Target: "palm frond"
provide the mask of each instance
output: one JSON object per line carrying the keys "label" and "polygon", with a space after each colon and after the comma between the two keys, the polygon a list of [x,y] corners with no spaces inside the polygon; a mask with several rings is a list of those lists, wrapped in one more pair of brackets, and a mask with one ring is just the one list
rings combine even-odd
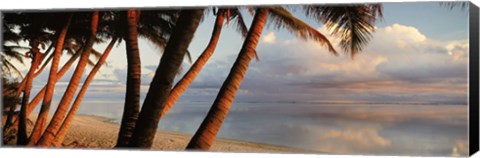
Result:
{"label": "palm frond", "polygon": [[187,58],[190,64],[193,63],[192,60],[191,54],[190,51],[187,50],[186,55]]}
{"label": "palm frond", "polygon": [[5,49],[18,50],[27,51],[31,49],[32,48],[24,46],[16,45],[6,45],[3,47],[9,47]]}
{"label": "palm frond", "polygon": [[[239,8],[241,8],[242,7],[238,7],[236,8],[228,8],[230,14],[227,15],[227,19],[231,19],[236,27],[236,31],[240,33],[242,37],[242,38],[246,38],[246,37],[248,33],[248,28],[244,20]],[[260,61],[260,60],[256,51],[255,50],[254,56],[256,60],[256,61]]]}
{"label": "palm frond", "polygon": [[272,22],[277,29],[284,28],[285,28],[289,31],[295,34],[300,38],[305,40],[309,39],[313,40],[317,42],[321,45],[323,46],[327,46],[328,50],[335,55],[337,55],[337,53],[333,46],[327,38],[327,37],[301,20],[292,15],[289,11],[282,7],[271,7],[269,16],[271,20],[270,22]]}
{"label": "palm frond", "polygon": [[260,59],[256,50],[254,52],[254,56],[256,61],[260,61]]}
{"label": "palm frond", "polygon": [[74,55],[75,53],[79,53],[74,50],[72,49],[74,48],[65,48],[65,49],[67,53],[67,54],[72,55]]}
{"label": "palm frond", "polygon": [[[142,38],[146,39],[150,42],[155,45],[157,49],[163,50],[165,48],[168,41],[163,37],[160,34],[160,33],[154,31],[150,31],[145,29],[140,29],[142,30],[138,30],[138,35]],[[163,52],[162,50],[161,52]]]}
{"label": "palm frond", "polygon": [[351,54],[352,58],[365,47],[371,38],[372,34],[375,30],[375,23],[378,17],[382,17],[382,6],[379,4],[366,4],[364,5],[338,6],[315,6],[309,5],[304,8],[307,16],[313,17],[317,20],[324,23],[327,29],[331,30],[332,34],[333,35],[340,38],[340,42],[339,45],[344,49],[345,53]]}
{"label": "palm frond", "polygon": [[11,73],[13,69],[13,73],[14,71],[20,78],[24,78],[23,77],[22,73],[17,69],[19,68],[16,68],[16,66],[12,64],[9,60],[6,60],[6,59],[2,57],[2,69],[4,72],[2,73],[8,72],[6,73]]}
{"label": "palm frond", "polygon": [[464,10],[469,7],[469,2],[467,1],[457,1],[455,2],[440,2],[440,5],[446,7],[451,10],[452,10],[456,8],[460,8],[460,9]]}
{"label": "palm frond", "polygon": [[241,14],[239,9],[237,8],[233,8],[235,9],[232,9],[233,16],[234,16],[232,20],[233,20],[234,25],[236,26],[236,31],[241,33],[242,37],[245,38],[247,36],[248,32],[248,28],[244,20],[242,15]]}
{"label": "palm frond", "polygon": [[14,28],[10,27],[4,23],[3,24],[4,26],[2,32],[3,40],[2,38],[3,42],[3,43],[8,42],[12,42],[17,44],[18,45],[20,40],[22,40],[22,37],[18,34],[12,31],[13,29]]}
{"label": "palm frond", "polygon": [[92,67],[95,66],[96,63],[91,59],[88,59],[88,64],[87,65]]}
{"label": "palm frond", "polygon": [[94,59],[99,59],[102,55],[102,53],[101,53],[95,49],[92,48],[91,50],[91,54],[96,58]]}
{"label": "palm frond", "polygon": [[18,52],[15,48],[15,46],[4,46],[2,52],[2,57],[4,58],[8,58],[16,60],[22,64],[24,64],[24,61],[23,60],[25,56],[24,55],[24,54]]}

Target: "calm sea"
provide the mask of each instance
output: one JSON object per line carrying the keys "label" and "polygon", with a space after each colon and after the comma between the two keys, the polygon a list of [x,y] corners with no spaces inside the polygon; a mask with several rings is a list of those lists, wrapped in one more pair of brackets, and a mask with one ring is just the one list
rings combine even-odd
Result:
{"label": "calm sea", "polygon": [[[299,148],[321,152],[347,154],[378,155],[404,155],[427,156],[453,156],[468,154],[467,121],[467,105],[413,105],[391,104],[321,104],[299,103],[234,103],[231,110],[220,131],[218,137]],[[179,132],[187,134],[193,134],[201,123],[209,109],[212,103],[202,102],[179,102],[160,122],[159,129]],[[79,114],[93,114],[116,119],[116,123],[120,122],[123,105],[123,101],[116,102],[110,101],[85,101],[79,110]]]}

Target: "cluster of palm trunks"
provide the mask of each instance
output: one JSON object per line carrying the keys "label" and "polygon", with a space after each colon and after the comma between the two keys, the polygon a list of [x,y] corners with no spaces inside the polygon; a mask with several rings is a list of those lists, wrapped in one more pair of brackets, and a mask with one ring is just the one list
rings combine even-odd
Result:
{"label": "cluster of palm trunks", "polygon": [[[265,25],[270,24],[279,29],[286,29],[303,40],[312,40],[325,47],[333,54],[338,54],[331,42],[322,33],[291,14],[290,9],[301,9],[308,17],[324,24],[332,30],[332,34],[340,38],[339,47],[352,56],[361,51],[369,40],[374,29],[375,20],[382,16],[382,4],[357,4],[353,5],[333,6],[306,5],[296,6],[258,6],[193,8],[172,10],[151,10],[135,9],[108,11],[95,10],[78,12],[15,12],[3,14],[2,70],[23,76],[22,82],[10,88],[9,94],[22,99],[14,103],[4,102],[4,115],[8,116],[2,132],[7,135],[11,129],[15,129],[16,145],[23,146],[62,147],[62,142],[87,90],[89,84],[103,64],[116,43],[125,41],[128,68],[124,109],[116,147],[151,148],[159,121],[175,103],[192,82],[214,52],[223,26],[233,21],[244,41],[239,54],[221,88],[207,115],[188,144],[187,149],[200,150],[209,150],[234,100],[251,60],[258,57],[255,50]],[[174,79],[185,56],[189,57],[188,47],[203,16],[209,16],[212,12],[216,18],[211,38],[205,49],[183,77],[174,86]],[[162,56],[140,110],[140,100],[141,64],[138,45],[138,38],[145,38],[162,49]],[[78,64],[51,120],[47,126],[47,121],[56,84],[78,58]],[[49,79],[44,88],[31,99],[30,95],[33,81],[44,69],[48,65],[50,65]],[[8,59],[22,60],[26,59],[32,62],[27,74],[22,75]],[[27,118],[39,104],[41,107],[31,133],[27,133]],[[94,65],[76,95],[83,74],[87,65]],[[253,15],[251,26],[247,27],[242,17],[242,11]],[[93,45],[108,42],[108,47],[101,53],[94,49]],[[63,55],[71,57],[64,65],[60,65],[60,59]],[[29,47],[18,46],[19,41],[28,41]],[[97,61],[91,61],[91,56],[96,57]]]}

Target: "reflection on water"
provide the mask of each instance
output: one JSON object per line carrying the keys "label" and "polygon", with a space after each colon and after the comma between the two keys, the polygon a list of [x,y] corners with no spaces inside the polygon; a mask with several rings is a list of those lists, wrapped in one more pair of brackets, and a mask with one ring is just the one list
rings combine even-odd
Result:
{"label": "reflection on water", "polygon": [[[262,143],[266,143],[299,148],[322,152],[350,154],[383,155],[447,156],[467,154],[467,106],[457,105],[385,105],[377,104],[371,105],[351,104],[347,105],[341,104],[333,104],[325,105],[321,104],[267,103],[235,103],[232,108],[219,133],[219,137],[243,140]],[[180,102],[161,120],[159,129],[193,134],[198,127],[208,111],[210,104],[201,102],[193,103]],[[123,105],[123,102],[102,101],[86,101],[79,110],[80,114],[92,114],[115,118],[120,122]]]}

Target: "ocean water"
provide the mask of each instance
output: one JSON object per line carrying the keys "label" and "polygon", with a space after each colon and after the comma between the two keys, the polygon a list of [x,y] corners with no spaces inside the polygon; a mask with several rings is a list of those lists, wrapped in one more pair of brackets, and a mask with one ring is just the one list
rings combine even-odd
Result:
{"label": "ocean water", "polygon": [[[392,104],[324,104],[302,103],[234,103],[229,114],[217,136],[218,137],[285,146],[304,149],[315,152],[339,154],[384,155],[442,156],[462,156],[468,153],[467,123],[468,109],[467,105],[414,105]],[[205,102],[179,102],[160,122],[158,129],[179,132],[187,134],[194,134],[209,110],[211,103]],[[79,110],[79,114],[90,114],[108,117],[120,122],[123,108],[123,101],[85,101]]]}

